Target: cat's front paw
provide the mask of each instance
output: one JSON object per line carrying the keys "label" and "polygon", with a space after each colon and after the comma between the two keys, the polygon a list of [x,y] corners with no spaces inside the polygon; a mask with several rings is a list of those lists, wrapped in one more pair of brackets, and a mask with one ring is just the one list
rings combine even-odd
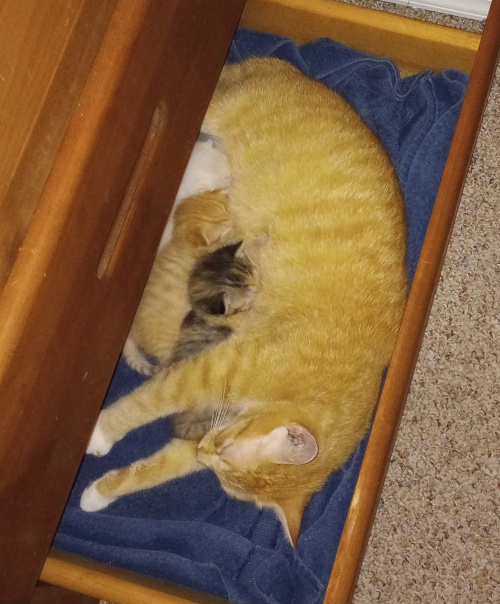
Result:
{"label": "cat's front paw", "polygon": [[224,190],[230,186],[231,178],[231,173],[228,159],[221,147],[221,143],[216,138],[206,134],[202,134],[194,146],[193,150],[177,195],[177,199],[182,199],[198,193],[202,191],[214,191],[219,189]]}
{"label": "cat's front paw", "polygon": [[94,512],[104,509],[117,498],[104,497],[98,490],[97,487],[98,481],[93,481],[83,492],[80,501],[80,506],[83,511]]}
{"label": "cat's front paw", "polygon": [[112,447],[114,443],[105,435],[100,426],[98,421],[95,427],[90,440],[87,447],[87,454],[91,454],[97,456],[103,456],[107,454]]}

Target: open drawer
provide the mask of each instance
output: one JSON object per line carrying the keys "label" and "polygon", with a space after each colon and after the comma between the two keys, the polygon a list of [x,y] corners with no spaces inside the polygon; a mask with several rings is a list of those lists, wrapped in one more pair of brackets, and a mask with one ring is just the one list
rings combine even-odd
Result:
{"label": "open drawer", "polygon": [[[478,36],[338,3],[326,0],[248,0],[241,23],[245,27],[286,35],[300,42],[327,36],[361,50],[389,57],[409,71],[454,67],[471,73],[470,83],[429,226],[394,353],[389,369],[357,485],[342,536],[325,601],[333,603],[348,602],[352,594],[398,426],[447,244],[498,55],[500,36],[500,3],[494,0],[480,46]],[[46,562],[42,574],[43,581],[82,593],[119,603],[190,602],[212,602],[213,598],[190,593],[118,570],[112,570],[92,562],[53,551]],[[116,357],[120,347],[119,336],[110,345],[110,355]],[[134,279],[143,282],[144,277],[134,273]],[[87,405],[94,405],[96,413],[99,402],[95,400]],[[124,319],[122,338],[126,329]],[[80,451],[84,438],[80,437]],[[85,435],[90,431],[87,424]]]}

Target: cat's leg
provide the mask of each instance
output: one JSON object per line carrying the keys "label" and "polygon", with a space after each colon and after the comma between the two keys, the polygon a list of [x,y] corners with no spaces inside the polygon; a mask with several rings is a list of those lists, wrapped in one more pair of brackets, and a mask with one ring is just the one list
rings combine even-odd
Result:
{"label": "cat's leg", "polygon": [[197,452],[198,441],[173,439],[165,447],[148,458],[140,460],[127,467],[109,472],[88,486],[83,493],[80,502],[81,508],[85,511],[97,511],[103,509],[119,497],[156,486],[173,479],[204,469],[205,467],[198,463],[196,456]]}
{"label": "cat's leg", "polygon": [[129,336],[126,341],[123,350],[123,355],[127,363],[131,368],[140,373],[147,376],[152,376],[160,370],[160,366],[155,365],[148,361],[146,357],[131,337]]}
{"label": "cat's leg", "polygon": [[99,456],[107,454],[113,445],[134,429],[151,422],[161,417],[165,417],[179,411],[185,410],[185,406],[176,400],[177,376],[172,372],[165,370],[110,406],[102,410],[87,448],[87,453]]}
{"label": "cat's leg", "polygon": [[172,216],[177,205],[184,199],[202,191],[226,190],[229,186],[231,181],[231,173],[228,159],[217,138],[205,133],[201,133],[194,147],[182,180],[168,221],[158,248],[158,252],[171,240],[173,231],[173,223]]}

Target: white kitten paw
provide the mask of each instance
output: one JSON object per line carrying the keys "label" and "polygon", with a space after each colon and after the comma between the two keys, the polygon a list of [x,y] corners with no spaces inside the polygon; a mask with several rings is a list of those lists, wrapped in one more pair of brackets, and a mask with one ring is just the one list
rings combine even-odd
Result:
{"label": "white kitten paw", "polygon": [[177,199],[182,199],[190,196],[202,191],[213,191],[219,189],[226,189],[230,186],[231,178],[231,173],[228,159],[221,147],[220,143],[213,137],[203,133],[195,144],[193,150],[177,195]]}
{"label": "white kitten paw", "polygon": [[112,447],[114,443],[108,438],[104,434],[98,422],[95,427],[90,440],[87,447],[87,454],[91,454],[97,456],[104,456],[109,452]]}
{"label": "white kitten paw", "polygon": [[115,498],[105,497],[98,492],[97,487],[97,480],[88,486],[83,492],[80,501],[80,506],[83,511],[90,512],[95,512],[106,508],[111,503],[117,499]]}

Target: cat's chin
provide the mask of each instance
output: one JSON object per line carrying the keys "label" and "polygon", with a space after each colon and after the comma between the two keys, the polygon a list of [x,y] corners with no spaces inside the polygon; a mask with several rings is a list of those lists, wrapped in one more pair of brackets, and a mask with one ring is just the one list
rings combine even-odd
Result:
{"label": "cat's chin", "polygon": [[90,440],[88,444],[86,453],[91,454],[97,456],[103,456],[107,454],[112,447],[114,443],[109,440],[104,434],[100,427],[98,422],[95,427]]}
{"label": "cat's chin", "polygon": [[97,480],[88,486],[83,492],[80,501],[80,506],[83,511],[90,512],[95,512],[104,509],[117,498],[112,498],[106,497],[100,494],[97,489]]}

